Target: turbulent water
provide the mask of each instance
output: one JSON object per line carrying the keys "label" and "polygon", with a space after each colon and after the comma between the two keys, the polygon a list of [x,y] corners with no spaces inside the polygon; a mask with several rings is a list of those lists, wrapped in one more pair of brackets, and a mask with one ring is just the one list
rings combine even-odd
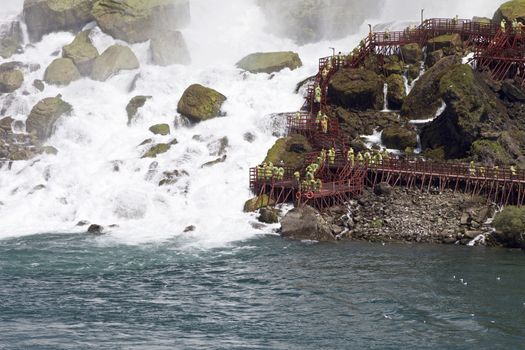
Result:
{"label": "turbulent water", "polygon": [[179,238],[162,243],[137,246],[108,244],[102,239],[63,234],[30,236],[0,241],[0,349],[301,349],[522,349],[525,342],[525,256],[523,252],[481,248],[379,245],[353,243],[324,245],[288,242],[276,237],[262,237],[211,250],[181,249],[186,243]]}

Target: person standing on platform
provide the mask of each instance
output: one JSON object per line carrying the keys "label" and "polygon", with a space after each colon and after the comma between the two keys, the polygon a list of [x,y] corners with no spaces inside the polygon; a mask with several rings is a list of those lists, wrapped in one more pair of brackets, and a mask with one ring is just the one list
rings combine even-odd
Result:
{"label": "person standing on platform", "polygon": [[475,176],[476,174],[476,169],[474,161],[471,161],[470,164],[469,168],[470,176]]}
{"label": "person standing on platform", "polygon": [[328,132],[328,118],[325,116],[324,115],[321,121],[321,129],[324,134],[327,134]]}
{"label": "person standing on platform", "polygon": [[321,103],[322,94],[322,90],[320,86],[318,84],[315,88],[315,102],[319,104]]}
{"label": "person standing on platform", "polygon": [[506,31],[506,21],[507,20],[503,19],[502,20],[500,23],[500,27],[502,32],[505,33]]}

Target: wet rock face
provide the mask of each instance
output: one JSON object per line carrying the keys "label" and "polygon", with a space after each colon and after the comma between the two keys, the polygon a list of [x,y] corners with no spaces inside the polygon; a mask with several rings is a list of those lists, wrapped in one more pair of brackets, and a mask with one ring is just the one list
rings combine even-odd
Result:
{"label": "wet rock face", "polygon": [[153,64],[161,66],[167,66],[175,64],[180,64],[187,65],[191,63],[190,54],[183,36],[181,32],[177,31],[162,31],[164,32],[157,33],[151,41],[150,46]]}
{"label": "wet rock face", "polygon": [[336,239],[332,233],[330,226],[320,214],[318,211],[313,208],[308,206],[296,208],[286,214],[281,221],[281,235],[285,238],[296,240],[313,240],[322,242],[329,241],[333,241]]}
{"label": "wet rock face", "polygon": [[271,73],[278,72],[286,68],[293,70],[302,66],[302,62],[297,53],[291,52],[269,52],[265,53],[256,53],[248,55],[236,64],[237,67],[252,73]]}
{"label": "wet rock face", "polygon": [[70,31],[77,32],[85,25],[94,19],[91,13],[92,7],[92,0],[25,0],[24,5],[23,14],[30,40],[34,42],[39,41],[43,35],[53,32],[60,31]]}
{"label": "wet rock face", "polygon": [[72,106],[58,97],[47,98],[40,101],[33,107],[26,122],[26,129],[28,133],[33,134],[42,142],[51,136],[54,130],[55,125],[59,118],[68,114],[72,111]]}
{"label": "wet rock face", "polygon": [[521,0],[511,0],[513,1],[508,1],[503,4],[498,8],[494,14],[493,19],[496,23],[500,23],[502,19],[506,19],[507,23],[511,23],[515,18],[523,23],[525,20],[525,3]]}
{"label": "wet rock face", "polygon": [[400,110],[403,103],[406,97],[406,89],[404,81],[401,75],[393,74],[387,78],[388,89],[387,98],[389,108],[395,110]]}
{"label": "wet rock face", "polygon": [[21,47],[23,40],[23,36],[22,31],[20,26],[20,22],[14,21],[0,24],[0,57],[4,58],[8,58],[17,52]]}
{"label": "wet rock face", "polygon": [[365,110],[370,109],[374,109],[378,110],[382,108],[384,96],[383,91],[383,79],[375,73],[371,71],[363,69],[344,69],[338,71],[333,77],[329,85],[328,96],[336,105],[341,106],[347,109]]}
{"label": "wet rock face", "polygon": [[152,98],[152,96],[143,96],[139,95],[132,98],[126,107],[126,111],[128,116],[128,126],[132,123],[136,116],[140,108],[142,108],[145,104],[148,99]]}
{"label": "wet rock face", "polygon": [[76,36],[72,43],[63,47],[63,57],[66,58],[71,59],[82,76],[90,76],[94,62],[94,61],[99,55],[98,51],[93,44],[89,36],[90,31],[83,31]]}
{"label": "wet rock face", "polygon": [[304,157],[305,153],[311,152],[313,148],[307,138],[301,135],[294,134],[284,138],[278,139],[272,148],[268,152],[264,162],[268,163],[271,162],[276,166],[283,164],[290,167],[297,168],[301,167],[304,161]]}
{"label": "wet rock face", "polygon": [[11,69],[4,71],[0,70],[0,93],[9,93],[13,92],[17,90],[22,86],[24,79],[24,75],[20,70],[16,69]]}
{"label": "wet rock face", "polygon": [[226,101],[226,97],[217,91],[195,83],[186,89],[178,104],[178,112],[194,122],[199,122],[211,119],[217,117],[221,114],[221,110],[222,104]]}
{"label": "wet rock face", "polygon": [[77,68],[71,59],[67,58],[58,58],[53,61],[47,68],[44,75],[44,81],[49,84],[56,85],[67,85],[81,78],[81,76]]}
{"label": "wet rock face", "polygon": [[134,43],[143,42],[148,40],[154,38],[156,33],[179,29],[185,27],[189,22],[190,16],[188,0],[150,0],[146,1],[138,0],[95,0],[93,3],[93,14],[100,28],[106,33],[117,39],[123,40],[129,43]]}
{"label": "wet rock face", "polygon": [[493,223],[496,230],[496,236],[498,240],[507,246],[514,248],[520,248],[525,249],[525,208],[508,207],[496,215]]}
{"label": "wet rock face", "polygon": [[139,68],[140,64],[136,56],[129,47],[120,45],[113,45],[96,58],[94,62],[91,74],[91,79],[99,81],[104,81],[123,70],[133,70]]}
{"label": "wet rock face", "polygon": [[442,50],[445,55],[452,55],[461,50],[463,44],[461,38],[459,34],[452,34],[450,35],[445,35],[439,36],[428,41],[427,48],[431,51]]}
{"label": "wet rock face", "polygon": [[275,204],[269,197],[268,195],[264,194],[265,195],[258,196],[248,200],[245,203],[243,210],[245,213],[249,213],[254,212],[260,208],[262,208]]}
{"label": "wet rock face", "polygon": [[407,148],[411,148],[413,149],[417,147],[417,133],[411,127],[407,126],[402,127],[400,126],[392,126],[394,127],[389,127],[384,130],[381,137],[383,143],[387,148],[392,149],[397,149],[403,151]]}
{"label": "wet rock face", "polygon": [[411,43],[413,44],[408,44],[402,47],[401,46],[401,51],[402,57],[406,63],[410,64],[414,64],[422,60],[423,58],[423,52],[420,45],[416,43]]}

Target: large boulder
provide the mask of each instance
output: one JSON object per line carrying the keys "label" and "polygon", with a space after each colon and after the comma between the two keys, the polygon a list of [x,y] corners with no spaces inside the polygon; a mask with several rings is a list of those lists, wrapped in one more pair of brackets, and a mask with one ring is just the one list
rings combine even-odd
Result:
{"label": "large boulder", "polygon": [[99,81],[105,81],[122,70],[131,70],[138,69],[140,66],[139,62],[136,56],[130,48],[126,46],[116,44],[107,49],[99,56],[95,59],[91,74],[91,79]]}
{"label": "large boulder", "polygon": [[462,47],[462,40],[460,34],[447,34],[430,39],[427,44],[427,50],[431,51],[442,50],[447,55],[452,55]]}
{"label": "large boulder", "polygon": [[43,35],[53,32],[60,31],[70,31],[77,32],[94,19],[91,13],[92,7],[92,0],[25,0],[23,11],[24,20],[27,26],[30,41],[39,41]]}
{"label": "large boulder", "polygon": [[24,74],[19,70],[15,69],[1,70],[0,68],[0,93],[10,93],[15,91],[21,87],[23,83],[24,79]]}
{"label": "large boulder", "polygon": [[251,54],[245,57],[236,64],[237,67],[252,73],[271,73],[278,72],[286,68],[293,70],[302,66],[302,62],[298,54],[290,51],[288,52],[278,52],[256,53]]}
{"label": "large boulder", "polygon": [[190,54],[183,36],[181,32],[177,31],[173,31],[165,31],[158,33],[151,41],[150,46],[152,61],[155,64],[161,66],[167,66],[175,64],[180,64],[187,65],[191,63]]}
{"label": "large boulder", "polygon": [[146,1],[132,0],[95,0],[93,4],[93,14],[100,28],[105,32],[116,38],[132,43],[143,42],[153,38],[156,33],[179,29],[187,25],[190,17],[189,0],[150,0]]}
{"label": "large boulder", "polygon": [[44,81],[49,84],[58,85],[67,85],[73,81],[77,80],[81,78],[81,76],[77,68],[71,59],[67,58],[58,58],[53,61],[47,68],[44,75]]}
{"label": "large boulder", "polygon": [[265,194],[250,199],[245,202],[243,211],[247,213],[254,212],[259,209],[262,208],[270,206],[276,204],[274,203],[276,202],[269,198],[269,196]]}
{"label": "large boulder", "polygon": [[305,158],[305,153],[312,152],[313,148],[307,138],[301,135],[295,134],[291,135],[280,139],[278,139],[272,148],[268,152],[264,162],[271,162],[275,165],[284,164],[287,166],[294,168],[298,168],[303,165]]}
{"label": "large boulder", "polygon": [[498,8],[494,14],[493,19],[496,23],[500,23],[502,19],[506,19],[507,23],[511,23],[515,19],[522,22],[525,22],[525,1],[521,0],[513,0],[504,3]]}
{"label": "large boulder", "polygon": [[525,208],[519,208],[510,206],[507,207],[501,212],[497,214],[493,222],[495,230],[495,235],[498,240],[509,247],[525,249]]}
{"label": "large boulder", "polygon": [[145,104],[147,100],[152,98],[152,96],[146,96],[138,95],[140,96],[136,96],[131,99],[126,107],[126,111],[128,116],[128,125],[132,125],[131,124],[137,115],[138,112],[140,108],[142,108]]}
{"label": "large boulder", "polygon": [[412,44],[408,44],[401,47],[401,51],[402,57],[406,63],[411,64],[413,64],[422,61],[423,57],[423,53],[422,49],[420,45],[416,43],[410,43]]}
{"label": "large boulder", "polygon": [[20,49],[23,42],[23,36],[20,24],[18,21],[14,21],[10,22],[7,22],[0,24],[0,57],[4,58],[8,58],[14,54]]}
{"label": "large boulder", "polygon": [[323,242],[324,241],[334,241],[335,239],[331,231],[329,224],[325,221],[317,210],[309,206],[303,206],[298,208],[293,209],[284,216],[281,221],[281,235],[285,238],[296,240],[311,240]]}
{"label": "large boulder", "polygon": [[156,158],[158,155],[163,154],[169,151],[171,147],[171,144],[160,143],[154,145],[150,147],[146,153],[141,157],[144,158]]}
{"label": "large boulder", "polygon": [[335,74],[330,82],[328,90],[328,95],[334,103],[348,109],[366,110],[369,109],[382,109],[384,98],[383,88],[384,84],[382,78],[372,71],[364,69],[342,69]]}
{"label": "large boulder", "polygon": [[413,130],[406,127],[394,126],[384,129],[381,137],[383,145],[390,149],[397,149],[403,151],[407,148],[411,148],[413,149],[417,147],[417,133]]}
{"label": "large boulder", "polygon": [[77,68],[81,75],[86,76],[90,76],[95,59],[99,56],[99,52],[93,44],[89,36],[90,31],[83,31],[78,34],[75,38],[72,43],[63,47],[63,51],[62,56],[65,58],[71,59]]}
{"label": "large boulder", "polygon": [[222,104],[226,101],[226,97],[217,91],[198,84],[195,84],[188,87],[183,94],[178,104],[178,112],[182,115],[188,118],[194,122],[199,122],[214,118],[220,115]]}
{"label": "large boulder", "polygon": [[393,74],[388,77],[387,80],[388,89],[387,96],[388,105],[390,109],[400,110],[403,103],[406,97],[406,90],[405,83],[401,75]]}
{"label": "large boulder", "polygon": [[66,102],[62,100],[60,96],[51,98],[46,98],[40,101],[34,106],[29,115],[26,122],[26,131],[37,136],[40,141],[44,141],[52,135],[56,123],[59,118],[72,112],[72,106]]}
{"label": "large boulder", "polygon": [[422,75],[404,101],[401,111],[401,116],[413,120],[424,120],[434,118],[441,105],[440,96],[440,80],[450,69],[458,61],[453,57],[446,57],[440,61]]}
{"label": "large boulder", "polygon": [[482,124],[487,121],[500,119],[499,113],[496,108],[497,104],[496,98],[490,93],[488,87],[469,65],[459,65],[453,67],[442,77],[439,83],[440,88],[439,93],[447,105],[444,112],[432,122],[422,128],[421,133],[421,141],[423,149],[437,149],[443,147],[446,158],[453,158],[464,157],[470,150],[473,142],[480,137]]}

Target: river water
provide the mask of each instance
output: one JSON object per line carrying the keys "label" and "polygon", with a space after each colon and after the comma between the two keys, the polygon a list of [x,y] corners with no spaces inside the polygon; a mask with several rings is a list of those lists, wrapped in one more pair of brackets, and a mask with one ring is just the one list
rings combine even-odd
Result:
{"label": "river water", "polygon": [[0,241],[0,349],[320,349],[523,349],[525,342],[525,255],[521,251],[475,248],[396,245],[374,245],[363,243],[317,244],[285,241],[276,236],[262,236],[215,249],[197,249],[179,238],[158,244],[120,245],[108,238],[61,234],[30,236]]}

